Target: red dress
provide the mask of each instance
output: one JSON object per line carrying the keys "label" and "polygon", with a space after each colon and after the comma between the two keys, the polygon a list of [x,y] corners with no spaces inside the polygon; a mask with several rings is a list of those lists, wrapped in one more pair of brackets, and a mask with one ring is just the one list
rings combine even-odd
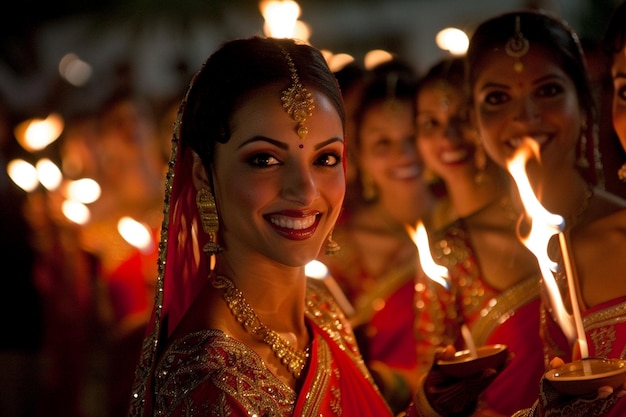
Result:
{"label": "red dress", "polygon": [[[468,325],[477,346],[500,343],[506,345],[515,356],[494,382],[484,390],[477,408],[492,410],[507,416],[522,408],[530,407],[536,399],[539,391],[539,382],[545,370],[542,346],[539,330],[540,324],[540,277],[534,276],[502,292],[492,288],[484,282],[463,221],[459,220],[448,227],[438,244],[432,245],[436,261],[448,268],[451,287],[447,290],[427,277],[421,277],[416,294],[417,316],[416,327],[418,359],[423,373],[430,368],[435,348],[451,343],[458,349],[465,349],[460,329],[462,324]],[[442,248],[446,248],[446,255],[443,254]]]}

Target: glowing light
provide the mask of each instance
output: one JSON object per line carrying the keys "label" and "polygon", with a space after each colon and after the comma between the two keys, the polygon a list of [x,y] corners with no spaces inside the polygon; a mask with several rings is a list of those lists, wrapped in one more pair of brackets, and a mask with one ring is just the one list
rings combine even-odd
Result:
{"label": "glowing light", "polygon": [[355,310],[335,280],[330,274],[327,266],[318,260],[314,260],[305,265],[305,272],[306,276],[316,279],[322,280],[329,291],[333,296],[344,313],[348,317],[355,315]]}
{"label": "glowing light", "polygon": [[289,0],[264,0],[259,3],[259,7],[265,20],[264,31],[267,36],[282,38],[289,38],[294,37],[296,26],[296,22],[301,13],[301,9],[297,2]]}
{"label": "glowing light", "polygon": [[9,162],[7,166],[7,172],[12,181],[25,191],[30,192],[36,189],[39,185],[39,181],[36,168],[32,164],[20,159],[16,159]]}
{"label": "glowing light", "polygon": [[454,55],[464,55],[467,51],[469,44],[469,39],[466,33],[459,29],[455,28],[445,28],[436,34],[436,44],[441,49],[449,52]]}
{"label": "glowing light", "polygon": [[[513,177],[518,189],[526,214],[532,221],[530,229],[525,237],[520,234],[520,239],[537,258],[555,316],[557,322],[570,342],[577,340],[582,358],[588,358],[588,348],[574,286],[569,254],[563,232],[565,225],[564,219],[559,215],[551,213],[542,206],[535,195],[526,173],[526,163],[532,158],[540,159],[539,144],[531,138],[525,138],[522,144],[516,151],[513,157],[507,161],[507,168]],[[548,245],[551,238],[558,234],[569,289],[572,308],[572,314],[569,314],[565,306],[557,283],[554,274],[558,266],[548,255]]]}
{"label": "glowing light", "polygon": [[301,41],[308,43],[311,36],[311,29],[309,25],[301,20],[296,20],[295,25],[294,31],[292,37]]}
{"label": "glowing light", "polygon": [[65,192],[66,197],[71,200],[78,201],[85,204],[91,203],[97,200],[101,194],[101,188],[95,180],[88,178],[83,178],[68,183]]}
{"label": "glowing light", "polygon": [[135,247],[144,253],[148,253],[152,251],[154,246],[149,228],[143,224],[129,217],[125,216],[120,219],[117,226],[119,234],[131,245]]}
{"label": "glowing light", "polygon": [[393,60],[393,55],[385,50],[376,49],[378,50],[372,50],[366,53],[364,60],[364,65],[366,69],[370,70],[375,67],[386,62]]}
{"label": "glowing light", "polygon": [[329,276],[329,271],[326,265],[321,262],[317,260],[314,260],[305,265],[305,274],[309,277],[317,279],[324,279]]}
{"label": "glowing light", "polygon": [[37,175],[39,182],[48,190],[52,191],[58,188],[61,183],[63,179],[62,174],[60,170],[50,159],[45,158],[40,160],[36,163],[36,167]]}
{"label": "glowing light", "polygon": [[322,53],[329,67],[332,72],[337,72],[344,68],[347,65],[354,62],[355,58],[348,54],[344,53],[334,54],[328,50],[321,50]]}
{"label": "glowing light", "polygon": [[40,119],[36,118],[24,121],[15,127],[15,136],[19,144],[26,150],[30,152],[38,151],[45,148],[59,137],[63,130],[64,122],[61,116],[55,113],[51,113],[46,119]]}
{"label": "glowing light", "polygon": [[74,53],[68,53],[59,61],[59,74],[69,83],[77,87],[84,86],[91,77],[92,73],[92,69],[90,65],[81,59]]}
{"label": "glowing light", "polygon": [[420,220],[413,231],[409,227],[409,234],[416,246],[418,250],[420,264],[423,271],[427,277],[443,286],[446,290],[450,290],[449,275],[447,268],[436,263],[432,257],[430,249],[428,234],[422,222]]}
{"label": "glowing light", "polygon": [[61,210],[65,217],[71,221],[77,224],[82,225],[86,224],[90,219],[90,210],[83,204],[77,201],[67,200],[62,203]]}
{"label": "glowing light", "polygon": [[[407,227],[409,235],[417,247],[421,269],[428,278],[438,283],[448,292],[450,288],[449,270],[445,267],[436,263],[432,257],[428,235],[422,221],[419,221],[414,229]],[[460,327],[462,337],[466,347],[469,350],[471,358],[478,358],[475,341],[466,323],[462,323]]]}

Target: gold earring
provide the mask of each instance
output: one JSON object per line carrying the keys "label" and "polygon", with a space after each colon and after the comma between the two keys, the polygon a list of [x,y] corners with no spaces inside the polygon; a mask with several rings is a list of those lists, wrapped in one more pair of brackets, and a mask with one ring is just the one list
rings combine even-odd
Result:
{"label": "gold earring", "polygon": [[485,152],[481,144],[477,143],[475,148],[474,157],[474,161],[477,171],[474,177],[475,183],[479,185],[483,184],[487,181],[488,177],[485,171],[486,169],[487,160]]}
{"label": "gold earring", "polygon": [[626,182],[626,163],[624,163],[620,168],[618,171],[618,177],[622,182]]}
{"label": "gold earring", "polygon": [[210,256],[215,255],[223,251],[223,247],[217,242],[217,232],[219,228],[219,218],[214,197],[210,190],[203,188],[198,191],[196,198],[196,202],[201,221],[201,225],[205,233],[209,234],[209,241],[202,250]]}
{"label": "gold earring", "polygon": [[334,241],[332,236],[333,232],[332,228],[327,238],[325,249],[325,254],[331,256],[333,256],[337,254],[340,250],[341,249],[338,243]]}
{"label": "gold earring", "polygon": [[371,202],[377,199],[378,193],[375,182],[373,180],[369,175],[364,172],[361,172],[362,197],[365,202]]}

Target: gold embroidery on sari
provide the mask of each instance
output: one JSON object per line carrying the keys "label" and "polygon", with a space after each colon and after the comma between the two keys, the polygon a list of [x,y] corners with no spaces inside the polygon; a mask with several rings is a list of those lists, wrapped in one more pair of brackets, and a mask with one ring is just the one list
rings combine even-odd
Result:
{"label": "gold embroidery on sari", "polygon": [[539,296],[540,282],[540,277],[533,276],[507,289],[497,296],[483,309],[480,316],[471,327],[471,330],[477,345],[482,345],[486,343],[487,339],[497,327],[504,323],[520,308],[534,300]]}

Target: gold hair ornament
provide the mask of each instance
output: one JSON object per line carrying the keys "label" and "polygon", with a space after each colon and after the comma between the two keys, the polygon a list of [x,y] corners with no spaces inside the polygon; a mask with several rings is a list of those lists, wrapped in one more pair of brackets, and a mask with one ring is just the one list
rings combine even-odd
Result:
{"label": "gold hair ornament", "polygon": [[507,55],[515,59],[514,68],[516,72],[523,72],[523,64],[520,59],[522,57],[529,51],[529,41],[522,35],[521,28],[520,17],[519,15],[515,17],[515,32],[513,36],[509,39],[505,45],[505,51]]}
{"label": "gold hair ornament", "polygon": [[217,241],[217,232],[219,228],[219,220],[215,200],[211,191],[205,188],[201,188],[197,193],[196,198],[196,202],[201,221],[201,225],[205,233],[209,234],[209,241],[202,250],[210,256],[223,252],[222,246]]}
{"label": "gold hair ornament", "polygon": [[309,92],[301,83],[295,65],[291,56],[287,51],[281,48],[288,65],[291,76],[292,84],[282,92],[281,97],[282,105],[285,110],[297,124],[297,133],[300,138],[304,139],[308,133],[308,129],[304,124],[308,117],[312,116],[312,111],[315,107],[311,92]]}

